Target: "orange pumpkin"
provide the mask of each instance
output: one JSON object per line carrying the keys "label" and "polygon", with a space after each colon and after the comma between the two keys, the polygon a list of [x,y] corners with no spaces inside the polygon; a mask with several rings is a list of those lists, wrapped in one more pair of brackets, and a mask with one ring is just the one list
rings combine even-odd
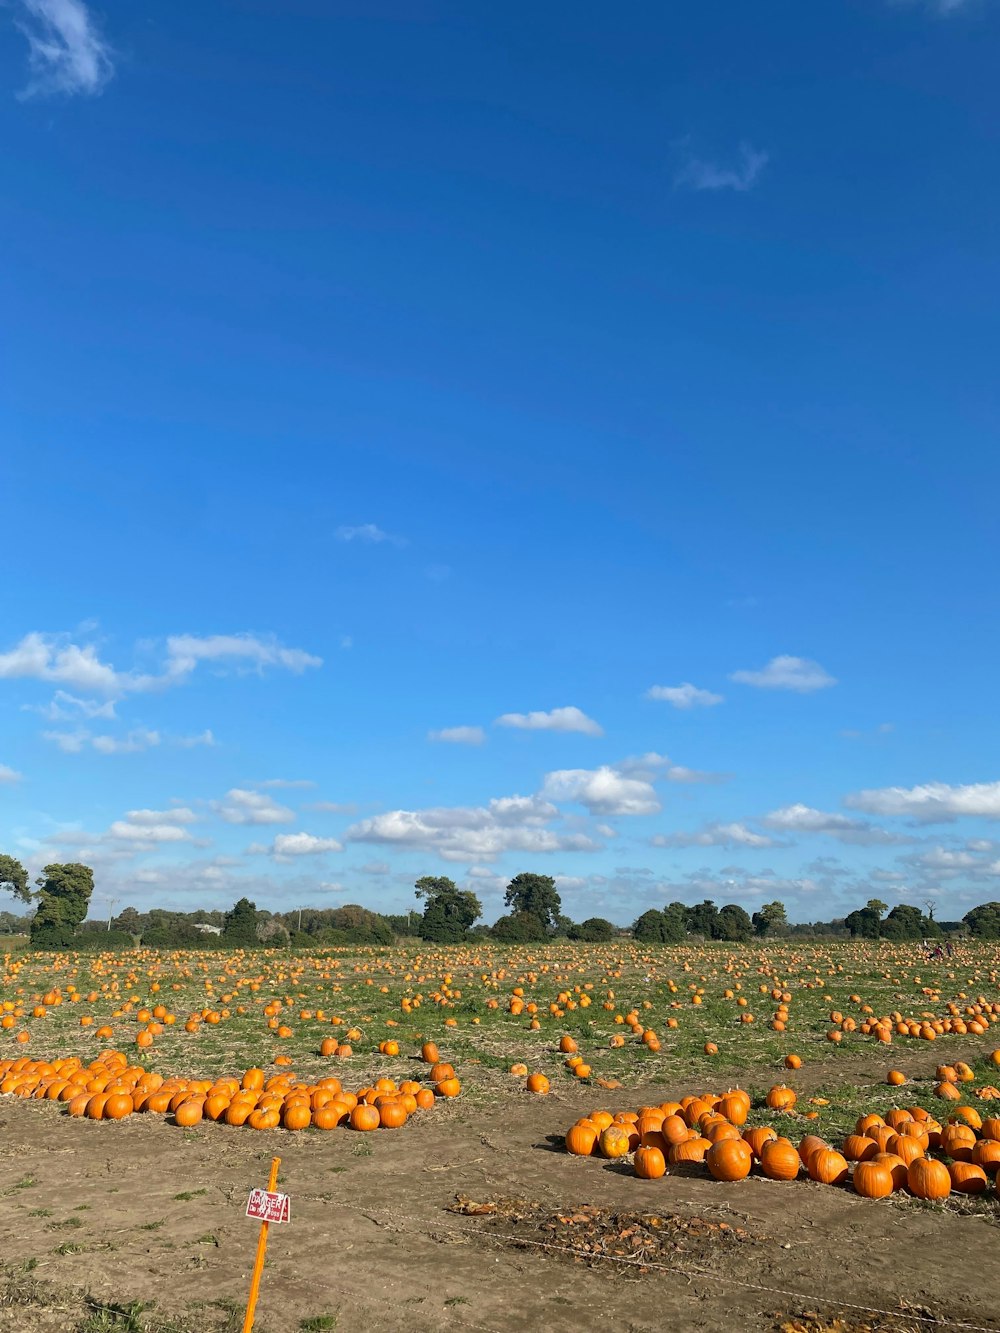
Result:
{"label": "orange pumpkin", "polygon": [[919,1198],[929,1200],[940,1200],[950,1196],[952,1185],[948,1169],[944,1164],[936,1160],[920,1156],[908,1165],[907,1182],[910,1192]]}
{"label": "orange pumpkin", "polygon": [[849,1169],[847,1161],[841,1153],[829,1148],[823,1148],[811,1153],[807,1169],[810,1176],[814,1181],[825,1184],[842,1184],[847,1178]]}
{"label": "orange pumpkin", "polygon": [[369,1132],[378,1128],[381,1122],[380,1109],[360,1102],[351,1112],[349,1122],[352,1129],[363,1132]]}
{"label": "orange pumpkin", "polygon": [[565,1137],[564,1143],[567,1151],[573,1155],[584,1156],[589,1156],[593,1153],[599,1132],[597,1127],[592,1121],[581,1121],[570,1128]]}
{"label": "orange pumpkin", "polygon": [[871,1160],[858,1160],[853,1173],[852,1182],[855,1192],[865,1198],[877,1199],[886,1197],[894,1191],[893,1172],[887,1163]]}
{"label": "orange pumpkin", "polygon": [[665,1175],[666,1169],[666,1161],[663,1153],[659,1148],[651,1146],[641,1146],[635,1151],[634,1162],[634,1168],[636,1176],[642,1179],[657,1179]]}
{"label": "orange pumpkin", "polygon": [[748,1177],[752,1166],[753,1155],[749,1145],[740,1137],[719,1140],[714,1143],[705,1155],[705,1161],[710,1173],[715,1179],[723,1181],[737,1181]]}
{"label": "orange pumpkin", "polygon": [[989,1183],[986,1173],[982,1167],[967,1161],[954,1161],[948,1168],[952,1186],[957,1193],[976,1194],[986,1192]]}

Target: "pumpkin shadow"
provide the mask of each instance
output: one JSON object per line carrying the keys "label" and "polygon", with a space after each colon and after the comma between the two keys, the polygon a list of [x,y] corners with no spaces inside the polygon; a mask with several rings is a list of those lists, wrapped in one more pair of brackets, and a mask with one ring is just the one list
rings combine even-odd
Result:
{"label": "pumpkin shadow", "polygon": [[691,1162],[667,1163],[667,1175],[683,1180],[703,1179],[705,1175],[704,1163]]}
{"label": "pumpkin shadow", "polygon": [[563,1153],[561,1154],[568,1155],[565,1148],[565,1137],[560,1135],[547,1135],[544,1142],[537,1143],[532,1146],[534,1150]]}

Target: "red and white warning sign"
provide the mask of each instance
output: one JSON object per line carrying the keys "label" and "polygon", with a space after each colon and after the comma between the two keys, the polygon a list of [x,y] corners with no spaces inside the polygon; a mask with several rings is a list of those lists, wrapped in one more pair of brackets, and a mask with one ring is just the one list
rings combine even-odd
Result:
{"label": "red and white warning sign", "polygon": [[286,1194],[256,1188],[250,1191],[246,1212],[247,1217],[270,1223],[286,1223],[290,1221],[290,1197]]}

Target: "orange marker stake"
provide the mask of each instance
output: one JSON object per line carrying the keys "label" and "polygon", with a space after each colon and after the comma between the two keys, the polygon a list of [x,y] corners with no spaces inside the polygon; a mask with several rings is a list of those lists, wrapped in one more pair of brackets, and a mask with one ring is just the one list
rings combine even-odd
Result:
{"label": "orange marker stake", "polygon": [[[246,1311],[241,1333],[252,1333],[256,1309],[266,1252],[269,1222],[265,1220],[261,1222],[256,1254]],[[267,1193],[275,1193],[281,1158],[276,1157],[272,1159]]]}

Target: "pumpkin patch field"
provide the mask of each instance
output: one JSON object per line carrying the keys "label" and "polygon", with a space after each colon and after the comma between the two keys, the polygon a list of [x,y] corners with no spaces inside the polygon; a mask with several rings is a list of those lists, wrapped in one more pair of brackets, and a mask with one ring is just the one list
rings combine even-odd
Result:
{"label": "pumpkin patch field", "polygon": [[366,949],[3,954],[0,972],[0,1330],[219,1330],[240,1328],[257,1231],[243,1215],[250,1188],[263,1185],[272,1156],[282,1157],[280,1188],[291,1196],[291,1223],[272,1229],[256,1327],[273,1331],[371,1325],[422,1331],[452,1319],[471,1329],[577,1329],[982,1328],[1000,1328],[1000,947],[960,941],[952,958],[928,964],[912,945],[775,940],[749,945],[642,946],[625,939],[607,943]]}

